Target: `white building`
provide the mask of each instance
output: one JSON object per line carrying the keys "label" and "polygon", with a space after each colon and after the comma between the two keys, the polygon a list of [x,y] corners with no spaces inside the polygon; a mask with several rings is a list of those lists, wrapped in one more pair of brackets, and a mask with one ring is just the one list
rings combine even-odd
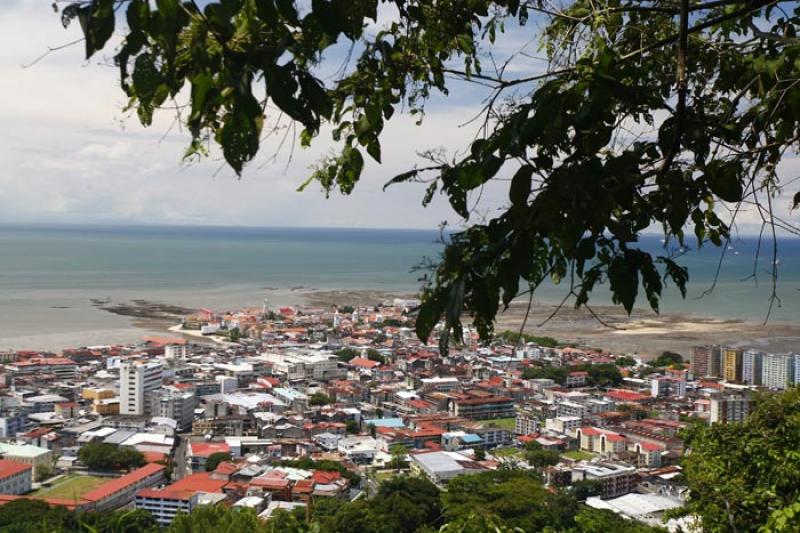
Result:
{"label": "white building", "polygon": [[149,407],[146,400],[146,393],[160,388],[162,384],[163,367],[159,363],[125,362],[120,365],[120,414],[127,415],[145,415]]}
{"label": "white building", "polygon": [[26,493],[31,491],[32,487],[32,483],[33,467],[29,464],[6,460],[0,460],[0,494],[6,494],[17,495]]}
{"label": "white building", "polygon": [[545,420],[545,429],[551,431],[561,434],[568,434],[572,432],[576,429],[581,426],[583,420],[579,417],[569,416],[560,416],[562,417],[549,418]]}
{"label": "white building", "polygon": [[764,353],[756,350],[746,350],[743,355],[742,364],[742,379],[743,383],[753,385],[761,385],[763,376],[763,361]]}
{"label": "white building", "polygon": [[726,396],[711,398],[710,403],[710,414],[709,421],[712,423],[719,423],[740,422],[744,420],[749,413],[750,409],[751,400],[745,396],[736,394]]}
{"label": "white building", "polygon": [[344,455],[350,460],[357,463],[370,463],[378,452],[378,444],[376,440],[369,436],[349,436],[339,440],[337,446],[338,451]]}
{"label": "white building", "polygon": [[793,381],[794,359],[793,355],[787,354],[765,354],[763,357],[762,370],[762,378],[763,386],[773,389],[783,390]]}
{"label": "white building", "polygon": [[261,357],[272,365],[275,372],[286,375],[287,379],[291,381],[298,380],[308,380],[325,381],[344,377],[346,371],[338,367],[338,359],[330,352],[317,352],[308,354],[294,353],[264,353]]}
{"label": "white building", "polygon": [[185,359],[188,353],[187,346],[184,344],[169,344],[164,347],[164,354],[165,358],[172,359]]}

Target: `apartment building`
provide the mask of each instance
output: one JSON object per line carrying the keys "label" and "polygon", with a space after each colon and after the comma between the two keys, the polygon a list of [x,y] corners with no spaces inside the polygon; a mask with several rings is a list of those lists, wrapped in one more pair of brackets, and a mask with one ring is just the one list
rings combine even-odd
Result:
{"label": "apartment building", "polygon": [[743,352],[741,349],[727,347],[723,349],[723,378],[727,381],[735,382],[739,383],[742,382],[742,374]]}
{"label": "apartment building", "polygon": [[762,377],[763,371],[763,361],[764,353],[756,350],[747,350],[743,353],[742,362],[742,382],[746,384],[755,385],[761,385],[763,381]]}
{"label": "apartment building", "polygon": [[162,385],[163,368],[161,364],[128,361],[120,364],[120,414],[141,416],[149,414],[150,408],[146,395],[152,391],[160,389]]}
{"label": "apartment building", "polygon": [[750,412],[751,402],[750,398],[744,395],[737,394],[711,398],[710,403],[710,414],[709,421],[712,423],[731,423],[743,421]]}
{"label": "apartment building", "polygon": [[789,384],[794,382],[794,356],[790,354],[765,354],[762,359],[762,383],[766,388],[781,390],[786,389]]}

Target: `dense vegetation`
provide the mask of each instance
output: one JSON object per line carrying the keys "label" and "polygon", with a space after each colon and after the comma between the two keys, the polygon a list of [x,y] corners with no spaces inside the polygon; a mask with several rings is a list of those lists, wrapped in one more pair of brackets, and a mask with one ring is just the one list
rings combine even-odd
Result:
{"label": "dense vegetation", "polygon": [[530,366],[523,371],[523,378],[528,379],[551,379],[560,385],[565,385],[569,372],[584,371],[588,372],[587,385],[606,387],[619,385],[624,380],[616,364],[610,363],[600,363],[598,364],[578,365],[574,366],[560,367],[546,364],[542,365],[536,364]]}
{"label": "dense vegetation", "polygon": [[215,452],[210,455],[207,459],[205,465],[205,470],[210,472],[216,470],[220,463],[232,460],[231,459],[231,454],[227,452]]}
{"label": "dense vegetation", "polygon": [[91,442],[82,446],[78,453],[79,460],[91,470],[106,471],[137,468],[143,466],[146,462],[142,453],[132,447],[120,446],[114,444],[98,442]]}
{"label": "dense vegetation", "polygon": [[158,526],[150,514],[143,511],[125,511],[98,513],[94,512],[74,512],[59,506],[51,506],[41,501],[26,499],[18,499],[0,506],[0,531],[7,533],[65,533],[69,532],[92,533],[132,533],[158,531]]}
{"label": "dense vegetation", "polygon": [[679,367],[683,364],[684,360],[680,354],[673,352],[668,351],[664,351],[660,356],[655,359],[648,362],[649,365],[655,367],[670,367],[674,366]]}
{"label": "dense vegetation", "polygon": [[507,330],[497,333],[496,338],[500,339],[507,342],[515,344],[519,342],[526,343],[533,343],[539,346],[553,348],[557,347],[559,344],[558,340],[554,338],[546,336],[539,336]]}
{"label": "dense vegetation", "polygon": [[686,435],[686,442],[693,452],[684,459],[685,477],[691,490],[691,496],[687,511],[695,513],[702,518],[704,530],[713,532],[722,531],[754,532],[767,525],[766,531],[800,532],[800,428],[800,391],[793,389],[784,393],[770,393],[759,397],[756,408],[743,423],[693,427]]}

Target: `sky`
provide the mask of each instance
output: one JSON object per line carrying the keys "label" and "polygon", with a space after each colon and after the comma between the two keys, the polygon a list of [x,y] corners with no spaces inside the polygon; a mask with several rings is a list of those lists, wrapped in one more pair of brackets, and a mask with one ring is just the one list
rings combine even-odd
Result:
{"label": "sky", "polygon": [[[217,155],[189,166],[180,159],[190,137],[173,124],[172,114],[158,114],[152,127],[144,128],[123,110],[125,99],[118,82],[117,70],[105,63],[102,57],[85,62],[82,43],[53,53],[31,66],[22,68],[48,49],[81,37],[77,23],[65,31],[49,0],[1,0],[0,7],[0,223],[76,223],[350,227],[433,228],[445,220],[452,226],[462,223],[441,194],[426,209],[421,206],[424,184],[404,184],[382,191],[383,184],[393,176],[423,162],[414,154],[427,149],[443,148],[452,153],[466,148],[476,132],[474,126],[463,125],[479,111],[484,94],[473,86],[458,86],[449,97],[431,101],[422,127],[414,125],[416,119],[402,113],[389,123],[382,138],[383,165],[368,161],[361,181],[349,197],[335,191],[328,200],[315,184],[300,192],[295,191],[310,173],[310,167],[332,148],[324,134],[310,149],[292,148],[289,140],[274,158],[280,139],[278,135],[266,142],[258,159],[249,166],[239,180]],[[487,214],[504,203],[506,190],[499,185],[486,191],[480,202]],[[740,228],[744,233],[758,232],[754,213],[743,213]],[[512,49],[530,37],[511,33],[498,46]],[[787,175],[800,168],[794,157],[784,165]],[[776,202],[782,211],[788,211],[788,194]],[[518,63],[516,68],[537,68]]]}

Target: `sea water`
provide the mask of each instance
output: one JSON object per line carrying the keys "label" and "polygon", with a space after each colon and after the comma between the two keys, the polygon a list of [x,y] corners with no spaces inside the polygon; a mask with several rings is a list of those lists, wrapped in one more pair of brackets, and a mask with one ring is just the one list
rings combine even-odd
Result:
{"label": "sea water", "polygon": [[[264,298],[282,305],[310,290],[365,289],[412,293],[418,289],[421,272],[414,269],[429,259],[436,259],[442,247],[439,231],[320,228],[260,228],[149,226],[0,225],[0,348],[49,348],[133,341],[143,333],[132,326],[130,319],[96,308],[92,299],[120,303],[136,299],[186,306],[222,309],[262,305]],[[778,241],[777,265],[773,260],[771,239],[762,241],[759,261],[755,261],[757,238],[740,236],[727,246],[665,251],[658,236],[645,236],[639,246],[656,254],[679,254],[678,262],[690,269],[689,295],[683,300],[674,285],[666,287],[661,312],[762,320],[766,317],[771,291],[771,270],[777,267],[780,305],[772,310],[771,321],[800,323],[800,239],[784,238]],[[568,288],[545,283],[535,295],[542,302],[558,302]],[[607,289],[600,288],[593,302],[604,305],[611,301]],[[722,251],[726,252],[714,291],[702,296],[712,286]],[[640,294],[639,305],[647,305]]]}

